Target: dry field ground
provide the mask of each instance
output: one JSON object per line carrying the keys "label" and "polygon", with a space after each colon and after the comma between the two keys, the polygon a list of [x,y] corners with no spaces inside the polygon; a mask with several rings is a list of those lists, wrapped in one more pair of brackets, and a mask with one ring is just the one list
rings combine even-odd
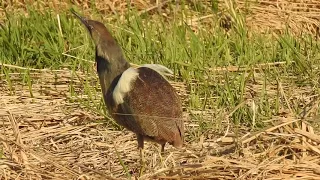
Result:
{"label": "dry field ground", "polygon": [[[145,146],[147,165],[145,173],[139,178],[139,152],[134,134],[120,128],[116,128],[111,124],[105,124],[106,117],[87,107],[93,104],[84,105],[83,102],[93,101],[89,94],[82,93],[89,83],[93,88],[97,83],[97,76],[89,76],[81,71],[72,71],[65,67],[57,70],[39,69],[28,69],[28,75],[32,80],[32,96],[29,85],[24,80],[21,72],[0,73],[0,179],[131,179],[320,179],[320,155],[319,88],[308,84],[301,86],[285,82],[280,84],[275,80],[264,84],[262,69],[282,69],[283,63],[270,63],[255,65],[255,82],[248,82],[244,89],[246,97],[257,96],[267,89],[268,96],[280,96],[285,107],[280,113],[264,121],[266,126],[252,129],[248,124],[236,125],[229,118],[240,108],[246,106],[255,109],[254,101],[248,100],[227,111],[222,106],[215,109],[192,109],[188,107],[190,92],[189,85],[184,81],[171,81],[183,99],[185,106],[185,114],[190,118],[185,122],[186,142],[182,149],[176,149],[168,145],[164,154],[160,154],[160,148],[155,144],[147,142]],[[320,2],[314,1],[265,0],[253,6],[244,21],[251,31],[271,32],[280,35],[288,26],[292,34],[311,33],[316,41],[319,37],[320,15]],[[113,0],[109,1],[97,0],[98,1],[73,2],[74,6],[82,7],[84,15],[92,11],[92,3],[96,3],[95,9],[100,13],[116,12],[120,14],[128,7],[127,0]],[[166,3],[176,3],[172,1],[162,1],[158,2],[138,0],[131,3],[141,13],[151,13],[165,7]],[[5,12],[24,11],[24,1],[17,0],[1,4],[0,22],[5,22]],[[55,9],[55,14],[69,9],[68,3],[50,1],[38,6],[40,12],[48,8]],[[219,78],[224,79],[223,72],[247,73],[247,69],[236,66],[216,67],[209,70],[216,73]],[[199,116],[202,122],[213,122],[219,119],[219,130],[209,128],[200,132]],[[188,22],[195,31],[206,24],[197,25],[197,21],[205,21],[209,16],[195,16]],[[24,71],[26,67],[2,62],[0,67]],[[293,108],[294,103],[305,103],[305,109],[299,117]],[[238,0],[233,4],[240,11],[245,8],[246,2]],[[219,0],[221,9],[228,9],[229,4]],[[102,99],[98,92],[95,97],[97,104]],[[201,1],[205,5],[211,1]],[[71,93],[70,83],[75,93]],[[283,22],[288,22],[286,27]],[[10,82],[6,77],[10,76]],[[296,79],[292,76],[287,78]],[[186,1],[192,3],[197,1]]]}

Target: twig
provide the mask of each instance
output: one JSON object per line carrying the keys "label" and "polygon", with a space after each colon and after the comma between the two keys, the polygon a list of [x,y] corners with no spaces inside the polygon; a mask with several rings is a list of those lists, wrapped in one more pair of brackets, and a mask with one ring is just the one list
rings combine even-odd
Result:
{"label": "twig", "polygon": [[166,4],[172,1],[173,0],[169,0],[165,1],[156,5],[150,7],[139,12],[138,13],[139,16],[143,14],[153,10]]}
{"label": "twig", "polygon": [[304,136],[318,143],[320,143],[320,136],[315,134],[313,134],[309,132],[307,132],[298,128],[295,128],[294,130],[295,132]]}
{"label": "twig", "polygon": [[57,16],[58,26],[61,37],[63,37],[63,35],[61,26],[60,17],[58,13]]}
{"label": "twig", "polygon": [[41,69],[29,68],[29,67],[27,68],[19,66],[8,64],[1,63],[0,66],[2,66],[16,69],[27,70],[35,71],[48,72],[48,71],[53,72],[65,72],[68,70],[55,70],[45,69]]}
{"label": "twig", "polygon": [[[252,70],[252,69],[247,67],[231,66],[227,66],[229,67],[223,67],[211,68],[207,69],[210,71],[217,72],[225,71],[232,72],[239,72]],[[268,63],[264,63],[252,65],[254,67],[253,70],[257,70],[274,67],[277,66],[284,65],[290,63],[295,63],[292,61],[288,62],[278,62]]]}
{"label": "twig", "polygon": [[289,124],[299,122],[297,121],[302,121],[299,119],[294,119],[296,120],[292,120],[287,122],[282,123],[278,125],[265,130],[260,131],[256,133],[252,136],[240,142],[243,144],[249,143],[250,142],[255,139],[259,136],[264,133],[273,131],[274,130]]}
{"label": "twig", "polygon": [[228,125],[226,130],[224,134],[221,138],[219,138],[214,142],[218,142],[222,140],[221,139],[225,138],[228,134],[230,126],[229,119],[230,115],[231,117],[233,113],[238,109],[243,106],[246,102],[247,101],[244,101],[242,102],[235,107],[235,108],[232,110],[233,111],[228,114],[226,120],[227,118],[227,121]]}

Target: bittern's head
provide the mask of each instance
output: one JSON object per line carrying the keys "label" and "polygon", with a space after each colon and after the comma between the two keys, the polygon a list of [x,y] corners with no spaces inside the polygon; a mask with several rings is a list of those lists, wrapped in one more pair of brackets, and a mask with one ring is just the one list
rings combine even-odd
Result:
{"label": "bittern's head", "polygon": [[102,39],[107,38],[111,35],[110,34],[105,26],[100,22],[92,20],[89,20],[81,16],[72,9],[71,8],[71,12],[84,24],[92,38],[95,44],[97,45]]}
{"label": "bittern's head", "polygon": [[89,20],[81,16],[71,9],[71,12],[84,24],[91,36],[96,46],[97,54],[98,55],[104,58],[109,61],[117,61],[122,60],[123,57],[121,48],[105,26],[101,22],[92,20]]}

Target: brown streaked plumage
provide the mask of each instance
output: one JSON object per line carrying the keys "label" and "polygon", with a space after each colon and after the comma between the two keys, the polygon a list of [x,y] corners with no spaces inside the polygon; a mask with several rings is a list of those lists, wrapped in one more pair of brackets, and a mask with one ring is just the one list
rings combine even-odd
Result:
{"label": "brown streaked plumage", "polygon": [[[133,88],[124,99],[124,103],[116,105],[112,97],[114,88],[115,85],[111,85],[107,93],[106,100],[109,112],[115,112],[111,115],[119,124],[136,133],[137,135],[139,147],[143,148],[143,140],[145,139],[154,141],[162,145],[162,152],[166,141],[176,147],[181,147],[183,143],[183,129],[182,110],[180,100],[178,96],[174,91],[173,87],[157,72],[147,67],[138,68],[139,75],[135,82],[132,84]],[[112,82],[117,83],[118,79]]]}
{"label": "brown streaked plumage", "polygon": [[171,71],[164,67],[155,65],[136,68],[131,67],[124,57],[121,48],[103,24],[97,21],[85,19],[72,11],[81,21],[87,28],[96,46],[96,57],[97,69],[104,98],[108,110],[110,114],[115,120],[119,124],[123,126],[137,135],[138,146],[142,151],[144,140],[150,140],[158,143],[162,145],[162,152],[166,142],[180,148],[183,144],[184,133],[182,113],[182,106],[178,95],[170,84],[159,72],[164,71]]}

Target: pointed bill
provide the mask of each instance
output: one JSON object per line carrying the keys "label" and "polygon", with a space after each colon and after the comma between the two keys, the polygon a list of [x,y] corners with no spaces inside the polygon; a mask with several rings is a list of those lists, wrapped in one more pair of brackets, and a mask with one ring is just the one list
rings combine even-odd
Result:
{"label": "pointed bill", "polygon": [[86,27],[89,28],[88,20],[85,18],[81,16],[76,12],[75,11],[74,9],[69,10],[72,12],[70,13],[73,13]]}

